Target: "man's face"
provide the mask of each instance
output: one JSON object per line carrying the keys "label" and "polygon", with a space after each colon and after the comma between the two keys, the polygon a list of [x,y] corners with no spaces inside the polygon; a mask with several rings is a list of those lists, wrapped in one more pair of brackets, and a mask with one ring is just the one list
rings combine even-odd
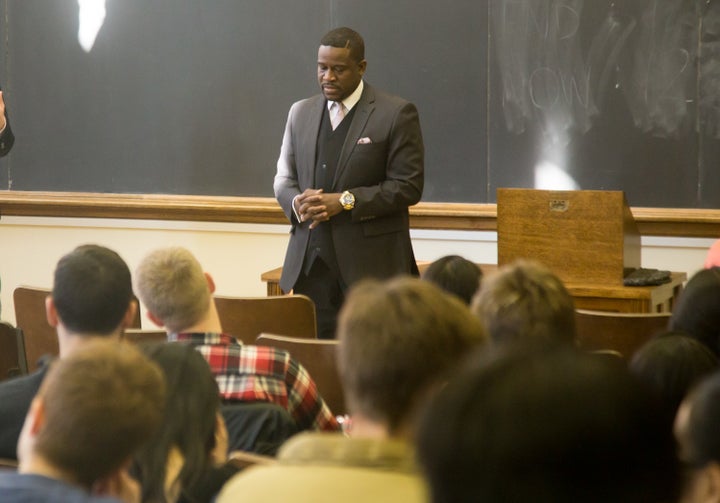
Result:
{"label": "man's face", "polygon": [[364,73],[366,66],[366,60],[358,61],[352,58],[350,49],[344,48],[339,48],[321,45],[318,52],[318,79],[322,92],[327,99],[333,101],[341,101],[351,94],[357,87]]}

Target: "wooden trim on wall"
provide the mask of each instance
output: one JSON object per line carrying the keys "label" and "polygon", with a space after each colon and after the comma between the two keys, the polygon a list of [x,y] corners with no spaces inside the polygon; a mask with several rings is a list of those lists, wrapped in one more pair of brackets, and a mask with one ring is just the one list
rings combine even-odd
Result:
{"label": "wooden trim on wall", "polygon": [[[260,197],[229,197],[207,196],[119,194],[18,191],[0,191],[0,215],[58,217],[141,219],[221,222],[280,224],[287,224],[287,220],[274,198]],[[720,238],[720,209],[631,208],[641,235]],[[411,223],[412,228],[496,231],[496,204],[442,203],[419,203],[410,209]]]}

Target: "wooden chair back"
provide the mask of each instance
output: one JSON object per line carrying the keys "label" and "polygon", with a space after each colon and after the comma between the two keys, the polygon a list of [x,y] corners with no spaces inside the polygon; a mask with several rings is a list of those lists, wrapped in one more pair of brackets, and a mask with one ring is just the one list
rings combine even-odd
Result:
{"label": "wooden chair back", "polygon": [[670,313],[621,313],[576,309],[576,326],[579,344],[581,348],[589,351],[606,350],[618,351],[626,360],[631,359],[635,351],[654,336],[666,330],[670,317]]}
{"label": "wooden chair back", "polygon": [[320,393],[334,415],[341,415],[347,413],[343,388],[340,379],[336,359],[337,348],[339,343],[335,340],[311,339],[292,337],[264,333],[257,337],[256,345],[270,346],[286,350],[299,362],[304,366],[315,382]]}
{"label": "wooden chair back", "polygon": [[[59,352],[59,346],[55,329],[48,324],[46,316],[45,299],[51,293],[50,289],[25,286],[18,286],[13,293],[14,307],[17,327],[22,331],[25,349],[25,357],[28,371],[32,372],[38,368],[38,362],[42,356],[48,354],[56,357]],[[132,327],[140,328],[140,312],[138,308]]]}
{"label": "wooden chair back", "polygon": [[224,332],[234,336],[245,344],[252,345],[260,333],[273,333],[293,337],[313,339],[317,338],[317,329],[315,307],[311,299],[304,295],[286,295],[269,297],[239,297],[215,296],[215,302]]}
{"label": "wooden chair back", "polygon": [[129,328],[124,331],[123,338],[128,341],[137,344],[149,342],[167,342],[167,331],[160,329],[149,329]]}
{"label": "wooden chair back", "polygon": [[0,381],[26,373],[25,361],[24,354],[20,357],[20,333],[18,329],[7,322],[0,322]]}
{"label": "wooden chair back", "polygon": [[10,459],[2,458],[0,458],[0,471],[8,470],[9,471],[17,471],[18,467],[18,461]]}

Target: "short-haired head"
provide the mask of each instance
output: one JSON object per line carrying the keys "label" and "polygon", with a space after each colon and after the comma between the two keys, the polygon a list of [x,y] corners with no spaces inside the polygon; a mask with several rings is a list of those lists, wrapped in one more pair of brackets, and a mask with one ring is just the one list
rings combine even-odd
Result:
{"label": "short-haired head", "polygon": [[347,27],[340,27],[329,31],[321,38],[320,45],[339,48],[349,49],[351,57],[358,62],[362,61],[365,57],[365,52],[364,41],[361,35],[355,31]]}
{"label": "short-haired head", "polygon": [[485,343],[487,339],[482,325],[460,300],[444,292],[431,283],[407,276],[385,281],[364,280],[351,289],[339,314],[338,331],[339,346],[338,365],[351,413],[360,413],[377,423],[386,425],[388,431],[393,434],[410,425],[413,413],[436,383],[442,382],[466,355]]}
{"label": "short-haired head", "polygon": [[180,247],[169,247],[153,251],[144,258],[136,269],[135,278],[137,294],[147,310],[162,322],[170,332],[179,332],[196,323],[206,314],[212,301],[212,297],[208,281],[199,262],[187,249]]}
{"label": "short-haired head", "polygon": [[127,265],[117,253],[105,247],[91,244],[78,247],[61,258],[56,267],[54,274],[54,281],[51,296],[59,318],[67,329],[75,333],[100,335],[109,334],[117,330],[124,318],[133,299],[131,274]]}
{"label": "short-haired head", "polygon": [[43,422],[32,443],[31,451],[40,455],[61,471],[70,475],[77,484],[87,487],[127,463],[136,449],[153,435],[160,424],[165,401],[165,383],[160,369],[129,344],[103,339],[90,341],[69,355],[53,363],[36,397],[43,406]]}
{"label": "short-haired head", "polygon": [[535,262],[521,260],[502,267],[494,274],[489,276],[483,280],[483,285],[473,301],[472,308],[485,325],[493,341],[497,343],[567,344],[574,345],[576,338],[574,300],[558,277],[545,267]]}
{"label": "short-haired head", "polygon": [[494,355],[475,361],[436,395],[420,421],[418,451],[421,464],[428,478],[434,503],[522,501],[545,503],[657,502],[673,500],[678,488],[677,463],[671,430],[654,416],[659,407],[653,396],[622,367],[568,347],[529,348],[516,345],[499,348]]}
{"label": "short-haired head", "polygon": [[468,305],[469,305],[479,288],[482,277],[482,272],[478,265],[458,255],[447,255],[432,262],[422,274],[422,279],[429,281],[435,284],[445,291],[456,295]]}
{"label": "short-haired head", "polygon": [[720,267],[712,267],[708,269],[700,270],[689,279],[673,308],[668,329],[681,331],[703,343],[716,355],[720,356]]}

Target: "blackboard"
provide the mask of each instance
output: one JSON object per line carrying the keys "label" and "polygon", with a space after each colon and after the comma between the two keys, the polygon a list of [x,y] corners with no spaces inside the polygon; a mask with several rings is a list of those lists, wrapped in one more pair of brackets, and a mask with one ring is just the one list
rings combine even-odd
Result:
{"label": "blackboard", "polygon": [[89,53],[78,42],[79,6],[84,0],[0,0],[0,78],[17,140],[12,153],[0,162],[0,189],[41,191],[240,196],[272,196],[272,181],[286,115],[293,101],[317,93],[315,65],[319,37],[333,26],[348,25],[365,35],[368,66],[366,79],[374,85],[407,98],[418,105],[426,146],[426,185],[423,201],[493,203],[497,187],[539,187],[624,190],[631,206],[691,208],[720,207],[720,9],[718,1],[656,0],[173,0],[105,0],[106,16]]}

